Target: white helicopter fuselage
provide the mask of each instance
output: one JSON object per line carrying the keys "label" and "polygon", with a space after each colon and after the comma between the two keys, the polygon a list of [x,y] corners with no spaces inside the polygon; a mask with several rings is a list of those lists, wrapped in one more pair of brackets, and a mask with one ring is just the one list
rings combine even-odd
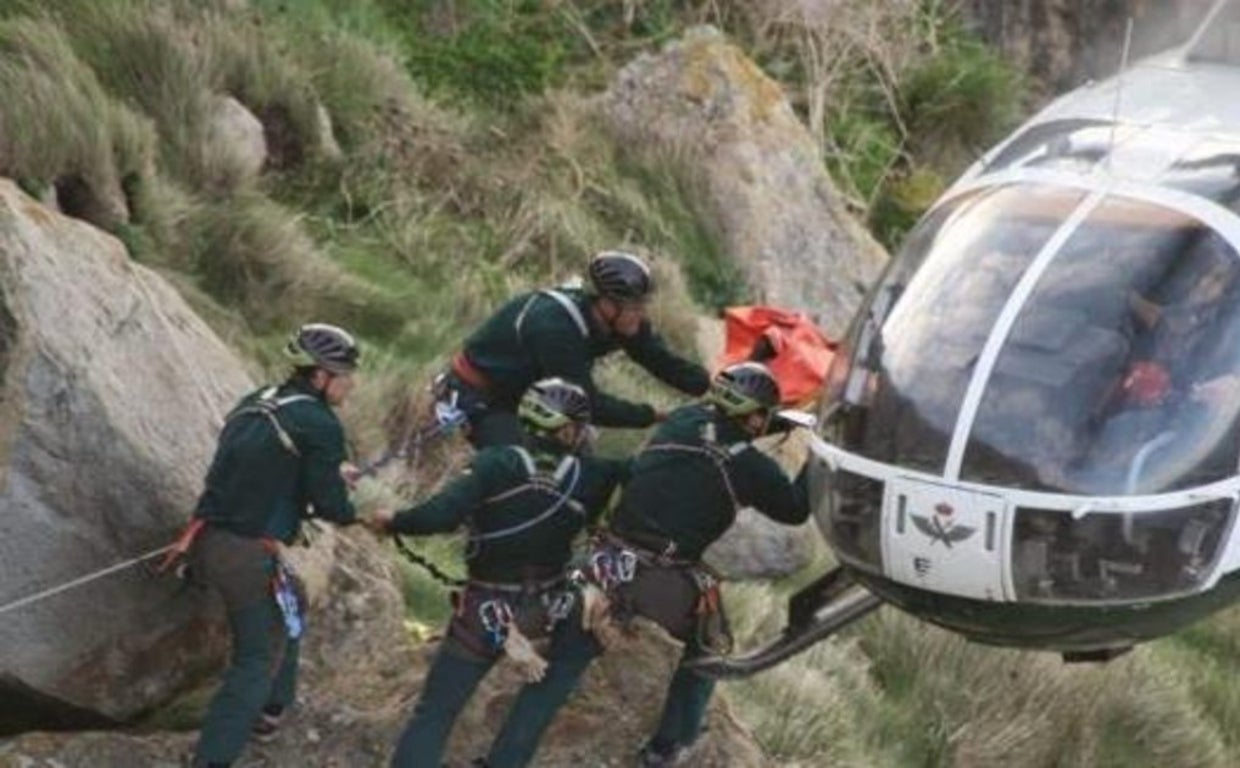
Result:
{"label": "white helicopter fuselage", "polygon": [[1240,491],[1240,98],[1240,2],[1219,2],[1190,43],[1059,98],[974,164],[939,200],[908,239],[854,323],[838,370],[839,395],[824,418],[826,437],[815,441],[819,524],[843,564],[875,592],[929,619],[987,641],[1082,650],[1130,643],[1170,631],[1240,593],[1240,532],[1235,520]]}

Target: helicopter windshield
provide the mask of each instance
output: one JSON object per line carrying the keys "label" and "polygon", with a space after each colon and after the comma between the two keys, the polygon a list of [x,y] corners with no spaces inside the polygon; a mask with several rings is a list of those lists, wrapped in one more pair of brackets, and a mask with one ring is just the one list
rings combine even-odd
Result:
{"label": "helicopter windshield", "polygon": [[863,314],[855,343],[857,349],[845,397],[863,408],[849,409],[843,419],[843,442],[872,459],[933,472],[942,472],[959,410],[978,358],[989,333],[1017,281],[1045,243],[1084,196],[1077,191],[1032,184],[1015,184],[990,188],[954,199],[932,213],[912,234],[900,256],[893,261]]}
{"label": "helicopter windshield", "polygon": [[[959,477],[982,484],[1088,495],[1152,494],[1204,485],[1234,475],[1240,462],[1240,258],[1232,246],[1202,222],[1176,210],[1128,198],[1110,197],[1095,207],[1060,246],[1019,308],[986,378],[964,449]],[[1015,287],[1041,249],[1081,201],[1083,192],[1043,185],[1013,184],[976,190],[946,203],[921,223],[888,270],[851,333],[854,352],[842,398],[846,406],[832,422],[841,446],[881,463],[943,474],[964,401],[983,349]]]}
{"label": "helicopter windshield", "polygon": [[1206,484],[1235,474],[1240,455],[1240,259],[1228,243],[1202,223],[1180,212],[1115,196],[1097,206],[1060,249],[1022,307],[996,361],[974,421],[961,475],[964,479],[1000,485],[1095,495],[1149,494]]}

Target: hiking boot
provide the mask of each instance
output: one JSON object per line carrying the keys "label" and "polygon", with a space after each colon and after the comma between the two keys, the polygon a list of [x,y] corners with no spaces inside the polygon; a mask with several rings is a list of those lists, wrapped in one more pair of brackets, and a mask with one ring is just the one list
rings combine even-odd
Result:
{"label": "hiking boot", "polygon": [[286,708],[276,705],[271,705],[264,708],[252,727],[251,732],[251,739],[261,743],[266,743],[275,739],[278,734],[279,728]]}
{"label": "hiking boot", "polygon": [[665,747],[656,744],[652,741],[643,746],[638,754],[637,768],[671,768],[680,764],[687,751],[684,747],[675,744]]}

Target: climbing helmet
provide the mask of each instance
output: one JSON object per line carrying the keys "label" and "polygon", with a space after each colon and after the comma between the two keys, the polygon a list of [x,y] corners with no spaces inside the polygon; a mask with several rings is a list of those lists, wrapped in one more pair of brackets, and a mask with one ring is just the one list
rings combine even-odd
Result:
{"label": "climbing helmet", "polygon": [[591,260],[588,270],[589,280],[595,294],[621,302],[641,302],[647,299],[654,290],[654,282],[649,266],[637,256],[625,252],[608,250],[600,252]]}
{"label": "climbing helmet", "polygon": [[778,382],[766,365],[752,361],[729,365],[714,376],[706,397],[728,416],[741,416],[765,409],[773,409],[779,405],[781,397]]}
{"label": "climbing helmet", "polygon": [[284,348],[285,355],[298,367],[309,366],[319,367],[334,373],[347,373],[356,369],[360,355],[360,350],[354,337],[346,331],[336,326],[322,323],[310,323],[301,326],[290,338]]}
{"label": "climbing helmet", "polygon": [[557,377],[538,380],[528,388],[521,399],[518,410],[518,417],[528,425],[540,431],[553,432],[570,423],[588,424],[591,414],[589,397],[583,388]]}

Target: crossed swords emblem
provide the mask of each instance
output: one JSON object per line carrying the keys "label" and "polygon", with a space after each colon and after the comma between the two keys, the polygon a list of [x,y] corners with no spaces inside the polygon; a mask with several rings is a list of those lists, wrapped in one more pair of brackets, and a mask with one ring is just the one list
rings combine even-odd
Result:
{"label": "crossed swords emblem", "polygon": [[936,541],[942,541],[947,549],[951,549],[954,543],[962,542],[975,533],[976,527],[961,525],[956,525],[952,519],[954,508],[946,502],[941,502],[934,507],[934,515],[930,516],[910,515],[916,528],[931,539],[931,546]]}

